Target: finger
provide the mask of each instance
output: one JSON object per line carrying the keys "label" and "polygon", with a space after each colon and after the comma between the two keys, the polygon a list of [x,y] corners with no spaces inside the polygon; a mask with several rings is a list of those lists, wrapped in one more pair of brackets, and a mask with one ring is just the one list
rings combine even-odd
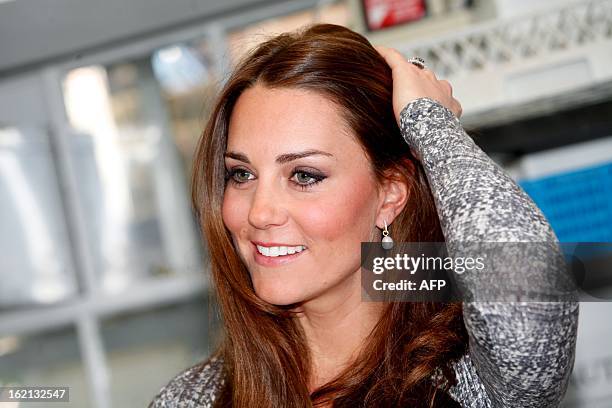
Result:
{"label": "finger", "polygon": [[433,80],[436,80],[437,82],[437,78],[434,72],[428,69],[425,68],[421,70],[426,76]]}
{"label": "finger", "polygon": [[383,57],[386,61],[389,66],[395,71],[397,71],[401,68],[403,69],[407,67],[414,72],[417,72],[423,70],[421,67],[409,62],[399,51],[393,48],[379,45],[373,46]]}
{"label": "finger", "polygon": [[453,106],[452,110],[458,118],[462,115],[463,110],[461,105],[457,99],[453,98],[452,102]]}
{"label": "finger", "polygon": [[443,85],[451,97],[453,94],[453,89],[450,83],[446,80],[440,80],[439,82]]}
{"label": "finger", "polygon": [[400,66],[407,61],[405,59],[400,52],[393,48],[388,47],[379,45],[374,47],[385,60],[389,66],[393,69]]}

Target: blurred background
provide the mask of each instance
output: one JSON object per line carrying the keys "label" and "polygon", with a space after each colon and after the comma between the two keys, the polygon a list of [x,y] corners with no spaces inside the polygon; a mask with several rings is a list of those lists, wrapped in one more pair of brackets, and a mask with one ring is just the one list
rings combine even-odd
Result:
{"label": "blurred background", "polygon": [[[213,0],[104,0],[0,0],[0,386],[20,385],[70,386],[70,402],[53,406],[106,408],[144,406],[178,372],[208,357],[219,337],[219,318],[209,294],[206,242],[202,242],[190,208],[188,183],[194,149],[217,90],[243,53],[270,35],[319,21],[340,24],[365,34],[373,43],[395,47],[408,56],[422,56],[438,77],[449,80],[465,111],[462,121],[482,148],[514,177],[542,208],[562,242],[612,242],[612,0],[295,0],[291,1]],[[564,407],[612,407],[612,304],[582,303],[577,357]],[[41,406],[18,402],[9,407]]]}

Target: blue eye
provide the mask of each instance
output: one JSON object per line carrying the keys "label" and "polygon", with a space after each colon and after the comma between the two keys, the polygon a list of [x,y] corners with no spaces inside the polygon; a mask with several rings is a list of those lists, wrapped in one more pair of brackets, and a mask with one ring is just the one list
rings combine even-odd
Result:
{"label": "blue eye", "polygon": [[[310,188],[324,180],[326,176],[302,170],[294,169],[291,178],[297,177],[297,181],[291,181],[303,190]],[[225,179],[225,183],[229,182],[235,185],[241,185],[252,179],[247,176],[252,174],[247,170],[242,168],[234,168],[226,170]]]}

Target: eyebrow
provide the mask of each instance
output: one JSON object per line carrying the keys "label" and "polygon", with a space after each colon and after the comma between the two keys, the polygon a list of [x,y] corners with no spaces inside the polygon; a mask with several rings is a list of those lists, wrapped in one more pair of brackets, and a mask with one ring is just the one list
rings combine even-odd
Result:
{"label": "eyebrow", "polygon": [[[333,155],[327,152],[315,149],[311,149],[300,152],[288,153],[277,156],[275,161],[279,164],[282,164],[305,157],[316,155],[322,155],[331,157],[335,157]],[[231,151],[229,151],[224,154],[225,157],[231,158],[242,161],[248,164],[251,164],[247,156],[243,153]]]}

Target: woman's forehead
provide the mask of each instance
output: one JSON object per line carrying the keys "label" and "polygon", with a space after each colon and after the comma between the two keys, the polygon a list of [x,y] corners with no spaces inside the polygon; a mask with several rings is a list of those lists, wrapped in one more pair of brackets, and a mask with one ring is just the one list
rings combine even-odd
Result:
{"label": "woman's forehead", "polygon": [[263,149],[276,151],[313,149],[328,151],[333,154],[349,153],[355,149],[360,149],[356,139],[346,124],[337,105],[322,95],[312,91],[292,88],[267,88],[257,85],[244,91],[237,101],[230,118],[228,136],[228,150],[259,150]]}

